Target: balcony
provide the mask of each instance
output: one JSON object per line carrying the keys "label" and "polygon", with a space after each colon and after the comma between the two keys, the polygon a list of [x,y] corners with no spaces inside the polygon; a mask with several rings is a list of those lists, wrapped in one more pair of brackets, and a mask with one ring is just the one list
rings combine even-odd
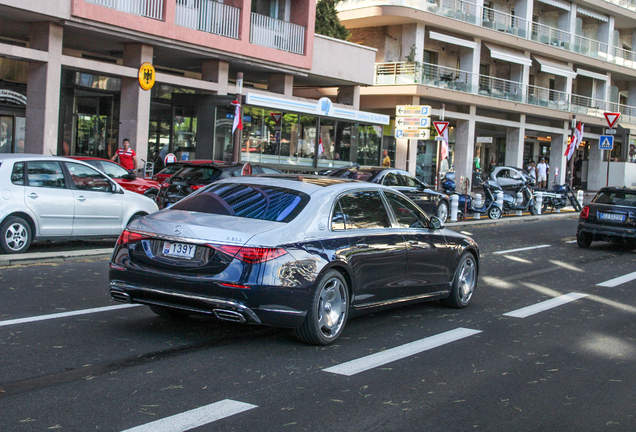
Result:
{"label": "balcony", "polygon": [[578,114],[604,118],[604,112],[619,112],[623,114],[622,121],[632,124],[636,124],[636,107],[624,105],[579,95],[575,95],[536,86],[532,86],[517,82],[473,73],[426,63],[406,62],[393,62],[389,63],[375,63],[375,85],[405,85],[420,84],[455,91],[515,102]]}
{"label": "balcony", "polygon": [[91,3],[121,11],[141,16],[159,20],[163,20],[163,6],[164,0],[86,0],[87,3]]}
{"label": "balcony", "polygon": [[[481,7],[464,0],[345,0],[338,5],[338,10],[346,10],[368,6],[387,5],[395,5],[412,7],[416,9],[479,26],[548,45],[593,58],[630,68],[635,69],[634,52],[615,47],[611,47],[604,43],[578,35],[574,35],[556,28],[533,22],[509,14],[485,7]],[[634,5],[635,0],[616,0]]]}
{"label": "balcony", "polygon": [[177,25],[235,39],[239,39],[240,14],[242,9],[209,0],[177,0],[175,15],[175,22]]}
{"label": "balcony", "polygon": [[250,37],[250,42],[254,44],[292,53],[302,55],[304,54],[305,36],[306,27],[258,14],[252,12],[251,16]]}
{"label": "balcony", "polygon": [[636,0],[605,0],[606,2],[614,4],[629,10],[636,12]]}

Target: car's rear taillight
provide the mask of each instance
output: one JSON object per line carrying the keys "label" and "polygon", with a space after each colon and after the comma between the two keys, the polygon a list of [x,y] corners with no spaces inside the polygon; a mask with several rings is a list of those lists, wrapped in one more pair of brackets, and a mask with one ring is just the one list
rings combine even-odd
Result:
{"label": "car's rear taillight", "polygon": [[170,182],[166,180],[167,181],[164,181],[161,185],[162,188],[167,187],[169,186]]}
{"label": "car's rear taillight", "polygon": [[193,185],[189,187],[193,190],[197,190],[202,188],[208,185]]}
{"label": "car's rear taillight", "polygon": [[580,214],[580,218],[583,219],[588,219],[590,210],[589,206],[585,206],[582,210]]}
{"label": "car's rear taillight", "polygon": [[287,253],[286,249],[280,248],[245,247],[230,245],[215,245],[209,244],[208,246],[232,256],[237,259],[250,264],[259,263],[269,261],[279,257]]}
{"label": "car's rear taillight", "polygon": [[121,234],[117,242],[117,245],[122,245],[135,242],[146,239],[150,238],[149,236],[134,232],[132,232],[126,229]]}

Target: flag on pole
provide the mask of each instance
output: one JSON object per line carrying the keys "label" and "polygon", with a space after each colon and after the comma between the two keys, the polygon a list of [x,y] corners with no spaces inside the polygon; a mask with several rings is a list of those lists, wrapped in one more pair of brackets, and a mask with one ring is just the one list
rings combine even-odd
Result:
{"label": "flag on pole", "polygon": [[583,134],[583,130],[584,126],[582,122],[579,122],[577,126],[575,127],[574,131],[573,136],[570,143],[566,149],[564,156],[566,156],[568,161],[570,160],[573,154],[575,149],[579,146],[582,141]]}
{"label": "flag on pole", "polygon": [[447,126],[444,130],[443,135],[442,134],[443,139],[441,143],[440,158],[441,162],[442,161],[448,157],[448,128]]}
{"label": "flag on pole", "polygon": [[324,153],[324,149],[321,137],[319,137],[318,155],[319,157]]}
{"label": "flag on pole", "polygon": [[233,121],[232,133],[234,133],[237,128],[241,130],[243,130],[243,125],[241,113],[240,108],[241,110],[241,106],[239,102],[235,100],[231,104],[235,106],[234,120]]}

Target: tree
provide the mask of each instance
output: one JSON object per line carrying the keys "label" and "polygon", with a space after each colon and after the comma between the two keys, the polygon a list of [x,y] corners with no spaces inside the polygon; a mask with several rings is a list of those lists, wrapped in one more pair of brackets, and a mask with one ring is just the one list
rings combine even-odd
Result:
{"label": "tree", "polygon": [[333,38],[344,40],[349,40],[351,35],[344,25],[341,24],[337,14],[336,5],[342,0],[319,0],[316,7],[316,15],[315,32]]}

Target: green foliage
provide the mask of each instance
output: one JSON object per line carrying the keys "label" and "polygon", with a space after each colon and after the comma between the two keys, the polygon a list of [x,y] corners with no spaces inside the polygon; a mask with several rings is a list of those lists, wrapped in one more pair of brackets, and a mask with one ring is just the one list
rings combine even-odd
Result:
{"label": "green foliage", "polygon": [[337,14],[336,5],[342,0],[319,0],[316,7],[316,15],[315,32],[326,36],[347,41],[348,41],[351,35],[344,25],[341,24]]}
{"label": "green foliage", "polygon": [[416,58],[416,46],[415,44],[411,47],[409,55],[406,56],[405,59],[408,62],[414,62],[416,61],[415,56]]}

